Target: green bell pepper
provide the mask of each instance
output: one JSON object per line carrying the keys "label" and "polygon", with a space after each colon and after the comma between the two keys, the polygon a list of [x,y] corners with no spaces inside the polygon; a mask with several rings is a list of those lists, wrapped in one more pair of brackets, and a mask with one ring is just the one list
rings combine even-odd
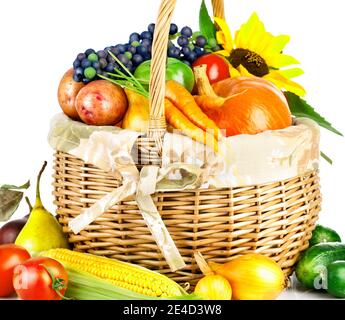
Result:
{"label": "green bell pepper", "polygon": [[[195,82],[194,74],[192,70],[189,66],[182,62],[174,58],[168,58],[166,69],[166,80],[174,80],[182,85],[190,92],[193,90]],[[138,81],[140,82],[148,89],[149,84],[151,64],[151,60],[148,60],[139,65],[134,74]]]}

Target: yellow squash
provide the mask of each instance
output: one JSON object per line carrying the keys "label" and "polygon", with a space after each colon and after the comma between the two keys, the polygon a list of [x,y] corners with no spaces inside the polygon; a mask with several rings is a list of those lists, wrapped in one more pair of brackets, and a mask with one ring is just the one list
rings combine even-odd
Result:
{"label": "yellow squash", "polygon": [[144,96],[134,91],[129,89],[125,89],[128,101],[128,108],[122,123],[122,128],[134,131],[146,133],[148,131],[149,119],[149,103],[148,99]]}

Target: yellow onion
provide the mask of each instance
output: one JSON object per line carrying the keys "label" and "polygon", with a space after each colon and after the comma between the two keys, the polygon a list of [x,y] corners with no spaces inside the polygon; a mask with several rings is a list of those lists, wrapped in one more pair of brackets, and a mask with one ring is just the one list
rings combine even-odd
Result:
{"label": "yellow onion", "polygon": [[285,277],[283,272],[279,265],[270,258],[259,254],[247,254],[222,265],[213,262],[209,262],[209,266],[213,272],[226,278],[231,284],[233,294],[233,298],[237,300],[271,300],[276,299],[283,290],[285,286]]}
{"label": "yellow onion", "polygon": [[230,284],[226,278],[220,275],[207,275],[198,282],[195,289],[194,293],[201,298],[207,300],[231,300],[232,294],[232,289]]}

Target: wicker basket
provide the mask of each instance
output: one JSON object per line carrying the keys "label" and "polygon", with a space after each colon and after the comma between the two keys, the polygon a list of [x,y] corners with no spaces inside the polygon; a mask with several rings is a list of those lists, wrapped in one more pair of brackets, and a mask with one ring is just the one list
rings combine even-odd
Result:
{"label": "wicker basket", "polygon": [[[77,235],[73,234],[68,227],[68,222],[79,214],[83,208],[90,206],[108,192],[121,185],[121,181],[97,168],[63,152],[56,152],[55,157],[54,192],[58,218],[75,250],[114,258],[144,266],[162,273],[181,283],[189,282],[193,285],[201,275],[193,257],[193,252],[198,249],[208,261],[225,262],[237,256],[251,252],[261,253],[271,257],[281,265],[286,275],[290,275],[301,251],[306,249],[320,211],[321,200],[318,175],[316,171],[286,180],[262,185],[222,189],[204,189],[188,191],[156,193],[153,197],[154,201],[187,266],[185,269],[172,273],[143,219],[134,199],[130,198],[118,204]],[[176,0],[162,0],[153,46],[153,66],[150,87],[150,128],[148,136],[138,140],[142,162],[160,164],[161,139],[166,127],[164,112],[165,65],[169,27]],[[215,16],[224,17],[223,1],[212,0]]]}

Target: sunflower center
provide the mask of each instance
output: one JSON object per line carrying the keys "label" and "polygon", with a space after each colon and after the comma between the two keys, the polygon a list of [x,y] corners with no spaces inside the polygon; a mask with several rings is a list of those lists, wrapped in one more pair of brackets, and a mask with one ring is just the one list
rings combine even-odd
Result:
{"label": "sunflower center", "polygon": [[269,68],[266,62],[261,56],[254,52],[246,49],[237,48],[237,49],[232,50],[231,54],[230,55],[230,62],[234,68],[236,68],[241,65],[242,65],[252,74],[259,77],[262,77],[268,74],[269,74]]}

